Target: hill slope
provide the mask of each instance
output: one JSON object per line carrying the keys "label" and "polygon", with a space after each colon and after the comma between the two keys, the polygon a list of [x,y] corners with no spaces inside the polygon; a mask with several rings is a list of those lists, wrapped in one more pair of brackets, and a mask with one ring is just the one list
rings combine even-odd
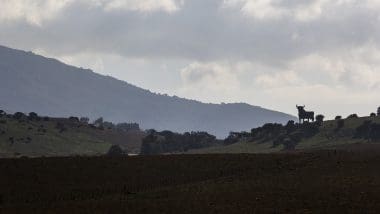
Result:
{"label": "hill slope", "polygon": [[[315,134],[313,134],[307,137],[302,137],[300,141],[295,144],[292,150],[299,151],[328,150],[334,150],[338,149],[343,150],[355,150],[358,148],[366,148],[374,145],[379,144],[380,140],[376,139],[369,140],[362,137],[355,137],[359,127],[370,121],[375,124],[380,124],[380,117],[362,117],[360,118],[351,118],[342,120],[345,124],[340,128],[338,128],[338,121],[336,120],[325,121],[318,129]],[[279,139],[281,133],[274,131],[269,131],[268,134],[273,136],[264,136],[260,139],[254,139],[254,137],[249,136],[244,138],[244,136],[235,143],[231,144],[199,149],[190,150],[186,153],[193,154],[204,154],[219,153],[223,154],[230,153],[274,153],[284,151],[289,151],[284,148],[284,145],[280,144],[276,145],[274,140]],[[364,130],[365,133],[368,130]]]}
{"label": "hill slope", "polygon": [[47,58],[28,52],[16,50],[0,46],[0,108],[13,111],[29,112],[33,111],[43,115],[66,117],[73,115],[87,116],[93,119],[102,116],[107,120],[118,122],[132,121],[140,124],[144,129],[153,128],[161,130],[167,129],[179,132],[198,130],[207,131],[219,137],[225,137],[229,131],[245,130],[256,127],[268,122],[278,122],[283,123],[295,118],[289,115],[246,104],[207,104],[195,101],[155,94],[114,78],[97,74],[90,70],[82,69],[64,64],[54,59]]}
{"label": "hill slope", "polygon": [[103,129],[97,128],[91,125],[62,118],[48,118],[48,120],[15,119],[12,117],[0,115],[0,157],[8,157],[27,156],[31,157],[50,156],[95,155],[104,155],[112,145],[118,145],[129,153],[135,154],[140,152],[141,142],[146,133],[138,130],[123,131],[114,129]]}

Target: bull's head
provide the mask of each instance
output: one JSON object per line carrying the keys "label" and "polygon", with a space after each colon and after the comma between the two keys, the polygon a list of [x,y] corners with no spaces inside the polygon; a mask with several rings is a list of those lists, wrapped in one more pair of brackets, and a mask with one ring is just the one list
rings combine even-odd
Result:
{"label": "bull's head", "polygon": [[305,106],[306,105],[300,106],[296,105],[296,108],[299,110],[304,110]]}

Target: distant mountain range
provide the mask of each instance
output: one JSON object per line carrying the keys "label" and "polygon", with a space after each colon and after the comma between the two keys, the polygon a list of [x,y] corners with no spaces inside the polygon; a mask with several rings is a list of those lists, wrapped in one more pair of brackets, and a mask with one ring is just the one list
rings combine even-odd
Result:
{"label": "distant mountain range", "polygon": [[284,123],[295,118],[290,115],[242,103],[226,104],[208,104],[186,99],[156,94],[112,77],[100,75],[89,70],[67,65],[57,60],[37,55],[31,52],[22,51],[0,46],[0,109],[11,111],[29,112],[33,111],[42,115],[57,116],[85,116],[95,119],[100,117],[113,122],[137,122],[144,129],[170,130],[179,132],[192,131],[206,131],[219,137],[225,137],[231,131],[248,130],[268,122]]}

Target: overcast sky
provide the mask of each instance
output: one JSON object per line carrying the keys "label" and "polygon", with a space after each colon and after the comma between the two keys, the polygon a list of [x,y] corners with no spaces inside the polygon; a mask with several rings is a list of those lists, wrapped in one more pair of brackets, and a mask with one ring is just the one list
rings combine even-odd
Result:
{"label": "overcast sky", "polygon": [[92,69],[96,72],[112,76],[152,91],[214,103],[227,102],[244,102],[289,113],[296,114],[295,104],[304,104],[309,108],[330,117],[340,114],[344,116],[351,113],[367,115],[380,105],[380,0],[177,0],[0,0],[0,44],[14,48],[29,50],[50,57],[55,57],[69,64]]}

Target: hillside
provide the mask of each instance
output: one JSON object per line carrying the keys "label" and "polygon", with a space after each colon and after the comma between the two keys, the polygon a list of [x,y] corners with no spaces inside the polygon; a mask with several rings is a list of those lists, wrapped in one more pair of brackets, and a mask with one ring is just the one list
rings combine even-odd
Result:
{"label": "hillside", "polygon": [[146,133],[138,130],[122,131],[104,128],[102,129],[95,127],[93,125],[71,120],[67,118],[47,118],[38,120],[24,119],[16,119],[11,115],[4,116],[0,115],[0,157],[15,157],[26,156],[30,157],[51,156],[71,156],[75,155],[88,156],[97,156],[106,154],[112,145],[118,145],[129,153],[135,154],[140,152],[141,142]]}
{"label": "hillside", "polygon": [[[239,137],[236,142],[231,144],[199,149],[191,150],[185,153],[194,154],[227,153],[273,153],[287,151],[307,151],[325,149],[332,150],[341,149],[347,149],[354,150],[359,145],[364,146],[370,143],[376,143],[380,142],[380,139],[365,139],[367,138],[362,136],[356,137],[357,133],[360,128],[358,127],[363,127],[369,121],[377,126],[380,122],[380,117],[366,117],[342,119],[344,127],[338,128],[338,120],[325,121],[320,127],[315,126],[313,133],[305,137],[300,137],[299,142],[296,142],[291,149],[286,149],[284,144],[281,142],[276,144],[276,140],[283,138],[280,130],[272,130],[268,132],[270,136],[267,134],[257,138],[251,137],[252,133],[246,132],[238,133],[244,136]],[[376,135],[380,134],[379,130],[372,130]],[[298,134],[301,130],[295,130],[292,132]],[[286,130],[286,125],[282,127]],[[364,130],[364,132],[369,132],[369,130]]]}
{"label": "hillside", "polygon": [[229,104],[207,104],[191,100],[155,94],[114,78],[97,74],[87,69],[82,69],[64,64],[56,60],[43,57],[32,53],[8,48],[0,46],[0,109],[16,112],[35,112],[39,114],[60,117],[67,117],[73,115],[86,116],[95,119],[102,116],[108,121],[117,122],[138,122],[143,129],[171,130],[179,132],[192,131],[206,131],[219,137],[226,137],[230,131],[246,130],[270,122],[286,123],[289,119],[294,119],[293,116],[259,107],[241,103]]}

